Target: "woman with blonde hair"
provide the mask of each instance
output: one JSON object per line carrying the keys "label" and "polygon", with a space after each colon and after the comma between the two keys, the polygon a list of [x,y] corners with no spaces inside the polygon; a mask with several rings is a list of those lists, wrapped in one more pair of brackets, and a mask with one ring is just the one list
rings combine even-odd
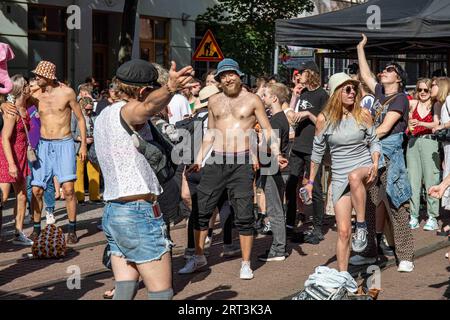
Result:
{"label": "woman with blonde hair", "polygon": [[7,104],[11,104],[15,106],[17,114],[13,115],[6,113],[3,115],[4,125],[1,135],[0,144],[0,187],[2,195],[1,203],[6,202],[10,189],[11,184],[13,188],[16,196],[16,203],[14,208],[15,220],[15,236],[13,242],[15,244],[29,246],[34,243],[23,232],[23,226],[26,209],[27,196],[26,179],[30,172],[27,159],[27,146],[30,144],[28,134],[30,127],[30,118],[27,112],[26,105],[26,101],[30,93],[29,85],[22,75],[15,75],[11,78],[13,85],[13,89],[7,97]]}
{"label": "woman with blonde hair", "polygon": [[367,227],[365,219],[366,209],[367,187],[377,180],[378,165],[381,149],[369,111],[360,106],[361,95],[358,89],[359,82],[351,79],[346,73],[338,73],[331,77],[329,83],[331,96],[325,108],[319,115],[317,119],[311,163],[309,181],[305,187],[310,197],[312,196],[313,182],[326,150],[327,144],[330,149],[331,159],[333,201],[338,232],[337,253],[338,267],[339,271],[347,271],[350,253],[351,223],[351,216],[353,207],[357,215],[357,227],[352,242],[353,252],[363,252],[367,246]]}
{"label": "woman with blonde hair", "polygon": [[[432,129],[436,128],[439,124],[439,116],[433,106],[433,102],[431,96],[431,79],[424,78],[419,80],[416,85],[416,99],[410,101],[410,109],[408,130],[410,134],[406,156],[409,180],[412,188],[412,195],[410,201],[410,226],[412,230],[420,227],[419,222],[420,199],[422,188],[422,181],[427,189],[439,183],[439,177],[440,173],[439,164],[439,144],[432,134]],[[423,229],[429,231],[438,229],[439,203],[437,199],[427,196],[427,209],[428,219]]]}

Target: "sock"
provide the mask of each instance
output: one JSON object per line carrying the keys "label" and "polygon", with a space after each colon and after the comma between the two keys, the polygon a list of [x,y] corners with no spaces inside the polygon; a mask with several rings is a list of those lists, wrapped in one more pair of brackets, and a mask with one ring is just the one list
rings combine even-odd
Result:
{"label": "sock", "polygon": [[210,237],[211,238],[213,234],[213,230],[214,229],[210,228],[208,230],[208,237]]}
{"label": "sock", "polygon": [[34,233],[39,234],[41,233],[41,224],[40,222],[38,223],[35,222],[34,224],[33,231]]}
{"label": "sock", "polygon": [[367,229],[367,226],[366,221],[362,222],[358,222],[357,220],[356,224],[356,228],[360,228]]}
{"label": "sock", "polygon": [[172,288],[161,291],[155,292],[148,292],[148,299],[151,300],[172,300],[174,293]]}
{"label": "sock", "polygon": [[76,221],[70,221],[69,219],[68,232],[69,233],[75,233],[76,231]]}
{"label": "sock", "polygon": [[113,300],[133,300],[137,292],[138,286],[138,282],[133,280],[129,280],[131,281],[116,281],[115,284],[115,290]]}

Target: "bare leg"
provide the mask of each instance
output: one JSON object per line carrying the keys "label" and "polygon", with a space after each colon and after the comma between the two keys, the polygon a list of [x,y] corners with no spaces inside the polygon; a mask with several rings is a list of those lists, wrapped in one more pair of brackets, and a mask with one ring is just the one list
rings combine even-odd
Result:
{"label": "bare leg", "polygon": [[26,191],[26,181],[20,181],[22,182],[13,183],[13,187],[16,195],[16,207],[15,224],[16,232],[19,231],[21,232],[23,229],[23,225],[26,209],[27,198]]}
{"label": "bare leg", "polygon": [[208,230],[194,230],[195,246],[195,255],[199,256],[204,254],[204,249],[205,241],[207,236]]}
{"label": "bare leg", "polygon": [[43,207],[43,195],[44,191],[42,187],[33,186],[32,190],[33,194],[33,199],[32,197],[33,205],[32,204],[34,213],[33,218],[35,224],[40,223],[41,221],[41,215]]}
{"label": "bare leg", "polygon": [[53,181],[55,189],[55,200],[57,200],[61,198],[61,187],[55,175],[53,178]]}
{"label": "bare leg", "polygon": [[357,222],[361,222],[361,223],[365,221],[365,212],[367,195],[367,191],[365,183],[368,177],[369,169],[370,168],[364,167],[363,168],[359,168],[352,171],[348,176],[350,188],[352,205],[356,212],[356,216]]}
{"label": "bare leg", "polygon": [[161,260],[158,260],[142,264],[136,265],[137,269],[143,280],[146,287],[149,292],[158,292],[170,289],[172,288],[172,275],[171,258],[169,253],[167,253],[162,256]]}
{"label": "bare leg", "polygon": [[351,200],[349,196],[342,196],[338,201],[334,207],[337,227],[338,237],[336,249],[336,253],[339,271],[347,271],[350,254],[351,225],[351,220],[352,204]]}
{"label": "bare leg", "polygon": [[181,197],[184,204],[188,207],[191,212],[192,210],[192,200],[190,190],[185,173],[184,171],[182,175],[181,192]]}
{"label": "bare leg", "polygon": [[[114,276],[115,280],[115,288],[111,290],[110,294],[115,300],[133,299],[136,291],[137,291],[137,283],[139,279],[139,273],[134,263],[128,263],[125,258],[111,255],[111,263]],[[122,286],[124,283],[126,287]]]}
{"label": "bare leg", "polygon": [[240,235],[240,242],[242,254],[242,260],[248,262],[250,262],[251,254],[253,243],[253,235],[249,236]]}
{"label": "bare leg", "polygon": [[76,211],[77,201],[75,195],[74,187],[74,183],[75,182],[72,181],[68,182],[64,182],[62,186],[65,196],[67,213],[68,215],[69,221],[76,221]]}

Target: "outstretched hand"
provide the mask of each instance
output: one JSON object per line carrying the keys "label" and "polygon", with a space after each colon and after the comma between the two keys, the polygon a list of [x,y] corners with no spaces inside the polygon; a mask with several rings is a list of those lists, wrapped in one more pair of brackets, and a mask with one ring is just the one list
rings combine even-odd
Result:
{"label": "outstretched hand", "polygon": [[365,34],[360,34],[362,35],[362,39],[359,43],[357,47],[360,48],[362,48],[363,49],[367,43],[367,38]]}
{"label": "outstretched hand", "polygon": [[189,82],[193,79],[194,73],[192,66],[187,66],[178,71],[176,71],[176,64],[173,60],[171,63],[171,67],[169,71],[169,79],[167,84],[169,89],[173,92],[175,92],[182,89],[190,87]]}

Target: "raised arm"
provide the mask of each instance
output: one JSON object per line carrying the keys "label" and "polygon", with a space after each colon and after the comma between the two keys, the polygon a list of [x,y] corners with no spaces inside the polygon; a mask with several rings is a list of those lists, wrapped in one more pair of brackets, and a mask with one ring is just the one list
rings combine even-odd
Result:
{"label": "raised arm", "polygon": [[191,66],[184,67],[180,71],[176,71],[176,63],[172,61],[170,70],[168,83],[164,86],[150,93],[143,102],[130,102],[125,105],[122,110],[122,116],[127,123],[132,126],[145,123],[150,117],[159,112],[166,107],[175,93],[179,90],[189,86],[190,81],[194,72]]}
{"label": "raised arm", "polygon": [[75,92],[71,89],[70,88],[69,99],[69,104],[74,116],[76,117],[79,130],[80,130],[81,144],[79,152],[80,159],[85,162],[87,154],[86,131],[86,124],[84,116],[83,116],[81,108],[78,102],[77,103]]}
{"label": "raised arm", "polygon": [[375,92],[375,88],[377,83],[375,79],[372,76],[370,68],[367,61],[365,53],[364,48],[367,42],[367,38],[365,34],[362,34],[363,39],[361,41],[358,45],[357,47],[358,61],[360,70],[360,74],[362,79],[367,85],[372,92]]}

